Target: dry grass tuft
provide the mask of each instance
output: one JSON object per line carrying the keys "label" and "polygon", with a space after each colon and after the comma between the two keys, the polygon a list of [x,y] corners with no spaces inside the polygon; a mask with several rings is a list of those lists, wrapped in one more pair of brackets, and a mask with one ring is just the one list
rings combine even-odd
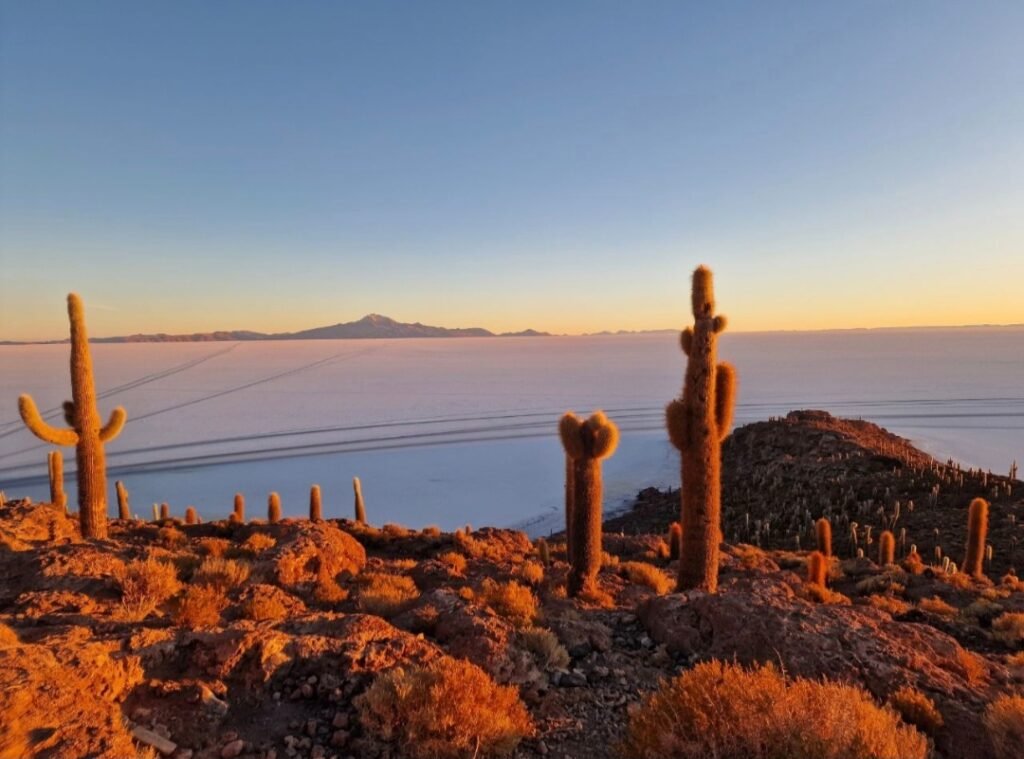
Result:
{"label": "dry grass tuft", "polygon": [[660,595],[667,593],[674,587],[674,581],[658,568],[646,563],[631,561],[622,563],[619,567],[620,571],[631,583],[648,587]]}
{"label": "dry grass tuft", "polygon": [[867,597],[868,604],[895,616],[904,614],[910,611],[911,605],[905,601],[889,596],[876,594]]}
{"label": "dry grass tuft", "polygon": [[165,526],[158,529],[156,538],[156,542],[162,546],[171,549],[175,549],[184,546],[187,542],[187,538],[183,532],[172,526]]}
{"label": "dry grass tuft", "polygon": [[313,599],[318,603],[324,605],[333,605],[347,600],[349,592],[338,584],[334,577],[329,574],[321,564],[313,589]]}
{"label": "dry grass tuft", "polygon": [[178,593],[181,587],[175,568],[172,564],[149,558],[145,560],[133,561],[127,564],[119,565],[113,573],[113,578],[118,585],[122,595],[122,610],[121,617],[129,621],[140,621],[150,614],[157,606]]}
{"label": "dry grass tuft", "polygon": [[454,759],[475,756],[502,756],[510,754],[523,738],[533,733],[532,722],[514,687],[496,685],[484,671],[469,662],[444,657],[425,666],[407,669],[397,668],[379,676],[365,693],[355,699],[363,728],[380,739],[397,742],[403,755],[418,759]]}
{"label": "dry grass tuft", "polygon": [[224,588],[211,585],[193,585],[188,587],[179,599],[174,618],[175,624],[193,629],[204,627],[214,627],[220,622],[221,612],[228,605]]}
{"label": "dry grass tuft", "polygon": [[607,609],[615,607],[615,601],[611,594],[604,592],[596,583],[584,588],[576,597],[577,601],[586,605]]}
{"label": "dry grass tuft", "polygon": [[524,649],[534,654],[538,665],[543,669],[564,669],[570,664],[570,658],[566,650],[554,633],[546,628],[538,627],[529,627],[519,631],[519,637]]}
{"label": "dry grass tuft", "polygon": [[242,612],[245,618],[255,621],[279,621],[285,619],[288,615],[289,611],[280,598],[273,594],[257,594],[250,598],[243,606]]}
{"label": "dry grass tuft", "polygon": [[877,706],[863,689],[843,684],[799,679],[789,682],[771,663],[748,669],[717,661],[703,663],[662,685],[632,712],[622,749],[625,756],[640,759],[667,757],[678,759],[922,759],[929,753],[927,739],[913,728],[903,724],[892,710]]}
{"label": "dry grass tuft", "polygon": [[956,655],[956,659],[962,674],[969,684],[973,686],[980,685],[987,679],[988,673],[987,667],[983,659],[975,654],[965,649],[959,649]]}
{"label": "dry grass tuft", "polygon": [[920,610],[941,616],[949,617],[953,617],[958,614],[958,610],[938,597],[921,599],[917,605]]}
{"label": "dry grass tuft", "polygon": [[1024,696],[1013,696],[1006,695],[996,698],[986,709],[983,720],[995,752],[995,759],[1019,759],[1021,748],[1024,744]]}
{"label": "dry grass tuft", "polygon": [[220,558],[211,557],[204,560],[199,566],[192,578],[195,583],[215,586],[224,590],[238,587],[248,580],[250,573],[250,566],[244,562]]}
{"label": "dry grass tuft", "polygon": [[449,551],[438,556],[437,560],[451,569],[454,573],[462,574],[466,570],[467,564],[466,558],[462,555],[455,552]]}
{"label": "dry grass tuft", "polygon": [[20,644],[20,640],[16,632],[7,625],[0,622],[0,648],[15,646]]}
{"label": "dry grass tuft", "polygon": [[404,576],[375,573],[371,573],[360,576],[359,580],[361,587],[358,599],[358,604],[361,611],[386,618],[393,616],[405,610],[419,597],[419,592],[411,578]]}
{"label": "dry grass tuft", "polygon": [[530,625],[536,617],[537,611],[537,600],[530,589],[514,581],[499,583],[487,577],[482,584],[476,600],[485,605],[517,627],[525,627]]}
{"label": "dry grass tuft", "polygon": [[544,568],[542,564],[534,561],[526,561],[518,570],[516,574],[525,583],[532,586],[538,586],[543,582],[544,576]]}
{"label": "dry grass tuft", "polygon": [[231,541],[221,538],[216,538],[208,537],[197,540],[197,549],[200,554],[219,558],[224,556],[232,546]]}
{"label": "dry grass tuft", "polygon": [[890,697],[889,702],[901,716],[904,721],[917,727],[926,733],[933,736],[943,726],[944,722],[933,701],[918,690],[908,686],[904,686],[899,689]]}
{"label": "dry grass tuft", "polygon": [[992,624],[993,635],[997,639],[1011,645],[1024,642],[1024,613],[1016,612],[1003,614],[994,620]]}
{"label": "dry grass tuft", "polygon": [[262,533],[253,533],[241,544],[240,548],[245,551],[253,555],[256,555],[276,545],[276,539],[269,535]]}

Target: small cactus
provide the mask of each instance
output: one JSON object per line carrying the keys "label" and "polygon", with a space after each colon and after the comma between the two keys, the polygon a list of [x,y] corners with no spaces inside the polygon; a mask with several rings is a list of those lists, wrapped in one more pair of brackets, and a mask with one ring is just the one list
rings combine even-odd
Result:
{"label": "small cactus", "polygon": [[668,539],[669,547],[669,560],[678,560],[681,554],[682,538],[682,525],[678,522],[673,522],[670,526]]}
{"label": "small cactus", "polygon": [[726,328],[726,317],[714,314],[713,272],[701,265],[693,273],[691,298],[694,325],[681,332],[681,346],[688,359],[682,397],[671,402],[666,409],[666,424],[671,442],[681,453],[683,539],[677,586],[679,590],[699,589],[712,593],[717,590],[721,534],[721,443],[729,433],[735,405],[736,376],[731,364],[716,362],[717,335]]}
{"label": "small cactus", "polygon": [[197,512],[194,506],[188,506],[185,511],[185,525],[193,525],[198,524],[198,517]]}
{"label": "small cactus", "polygon": [[155,503],[152,506],[153,521],[156,522],[160,520],[159,505]]}
{"label": "small cactus", "polygon": [[281,518],[281,503],[279,494],[275,492],[270,492],[268,499],[268,523],[275,524],[279,522]]}
{"label": "small cactus", "polygon": [[561,440],[567,454],[573,461],[573,506],[572,544],[568,548],[571,565],[568,581],[568,594],[574,597],[593,587],[601,564],[602,488],[601,461],[613,454],[618,442],[618,428],[599,410],[585,421],[570,412],[562,417],[559,426]]}
{"label": "small cactus", "polygon": [[319,485],[314,484],[311,488],[310,495],[309,517],[310,521],[322,521],[322,513],[321,490]]}
{"label": "small cactus", "polygon": [[64,413],[70,428],[57,428],[50,425],[42,418],[31,395],[19,396],[19,410],[22,420],[31,432],[44,441],[59,446],[76,446],[76,457],[80,529],[83,537],[102,539],[107,538],[107,505],[106,470],[104,444],[114,439],[121,431],[128,416],[122,407],[115,408],[106,425],[102,425],[97,405],[91,357],[87,337],[83,304],[78,295],[71,293],[67,298],[70,327],[72,400],[64,403]]}
{"label": "small cactus", "polygon": [[125,485],[121,480],[115,482],[116,499],[117,497],[119,518],[122,520],[127,520],[131,519],[131,515],[129,499],[129,495]]}
{"label": "small cactus", "polygon": [[163,522],[163,520],[169,520],[171,517],[169,504],[165,502],[160,505],[160,518]]}
{"label": "small cactus", "polygon": [[548,567],[551,561],[550,556],[550,550],[547,542],[543,537],[538,539],[536,544],[539,558],[543,566]]}
{"label": "small cactus", "polygon": [[48,453],[48,464],[50,495],[50,502],[66,512],[67,498],[64,490],[63,469],[63,460],[61,452],[58,450]]}
{"label": "small cactus", "polygon": [[244,524],[245,520],[245,499],[242,493],[239,492],[234,495],[233,505],[233,509],[230,521],[241,524]]}
{"label": "small cactus", "polygon": [[970,504],[968,514],[968,534],[965,558],[963,564],[963,572],[977,578],[983,577],[983,565],[984,549],[987,537],[989,503],[981,498],[974,498]]}
{"label": "small cactus", "polygon": [[883,566],[892,565],[895,561],[895,537],[891,531],[885,530],[879,536],[878,542],[879,558],[879,564]]}
{"label": "small cactus", "polygon": [[816,521],[815,526],[817,549],[824,557],[829,558],[832,556],[832,534],[831,525],[828,519],[822,517]]}
{"label": "small cactus", "polygon": [[824,588],[826,583],[828,567],[828,560],[824,553],[820,551],[814,551],[809,554],[807,562],[807,583]]}
{"label": "small cactus", "polygon": [[353,477],[354,503],[354,514],[356,523],[367,524],[366,511],[361,486],[361,482],[359,477]]}

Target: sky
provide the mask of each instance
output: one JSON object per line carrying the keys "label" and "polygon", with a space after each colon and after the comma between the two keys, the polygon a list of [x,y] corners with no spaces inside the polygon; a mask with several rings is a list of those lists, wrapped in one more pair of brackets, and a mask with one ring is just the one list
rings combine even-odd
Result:
{"label": "sky", "polygon": [[92,335],[237,329],[288,331],[356,319],[369,312],[438,325],[573,332],[678,327],[688,322],[688,273],[702,261],[716,271],[718,304],[735,331],[1024,322],[1024,2],[492,2],[64,2],[0,0],[0,340],[66,337],[65,294],[75,290],[85,298]]}

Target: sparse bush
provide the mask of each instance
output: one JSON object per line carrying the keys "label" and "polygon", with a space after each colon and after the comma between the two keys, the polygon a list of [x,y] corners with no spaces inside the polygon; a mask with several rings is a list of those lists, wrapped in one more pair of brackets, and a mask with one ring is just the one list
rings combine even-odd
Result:
{"label": "sparse bush", "polygon": [[406,669],[397,668],[379,676],[365,693],[355,699],[363,729],[381,739],[399,743],[403,754],[416,759],[457,759],[472,756],[502,756],[511,754],[522,738],[533,733],[532,722],[514,687],[496,685],[484,671],[469,662],[445,657],[422,667]]}
{"label": "sparse bush", "polygon": [[21,641],[15,631],[5,624],[0,623],[0,648],[19,645]]}
{"label": "sparse bush", "polygon": [[527,561],[519,568],[517,574],[519,578],[529,585],[536,586],[540,584],[544,578],[544,568],[540,563],[532,561]]}
{"label": "sparse bush", "polygon": [[450,551],[437,556],[437,560],[449,567],[454,573],[463,574],[467,566],[467,561],[465,557],[458,553]]}
{"label": "sparse bush", "polygon": [[411,578],[404,576],[375,573],[371,573],[359,577],[361,587],[358,600],[358,605],[361,611],[386,618],[396,615],[410,606],[419,596],[419,592]]}
{"label": "sparse bush", "polygon": [[1011,645],[1017,643],[1024,642],[1024,613],[1016,612],[1003,614],[994,620],[992,624],[993,634],[995,638]]}
{"label": "sparse bush", "polygon": [[186,544],[187,540],[186,536],[179,530],[175,527],[171,526],[160,527],[157,533],[156,542],[162,546],[171,549],[179,548]]}
{"label": "sparse bush", "polygon": [[349,595],[348,591],[340,586],[332,576],[321,566],[317,575],[313,590],[313,597],[316,602],[326,605],[331,605],[339,603],[347,599]]}
{"label": "sparse bush", "polygon": [[257,594],[248,599],[243,606],[243,615],[248,619],[255,621],[278,621],[287,617],[288,609],[276,595],[267,595]]}
{"label": "sparse bush", "polygon": [[407,538],[410,534],[410,530],[407,528],[401,525],[393,523],[387,523],[382,526],[381,531],[385,536],[392,538]]}
{"label": "sparse bush", "polygon": [[519,631],[519,636],[524,648],[535,656],[538,664],[542,669],[563,669],[567,667],[570,661],[568,653],[555,634],[546,628],[536,627],[529,627]]}
{"label": "sparse bush", "polygon": [[478,600],[517,627],[525,627],[532,623],[536,615],[537,600],[530,589],[514,581],[500,583],[487,578],[482,583]]}
{"label": "sparse bush", "polygon": [[954,617],[958,613],[957,609],[936,596],[936,597],[922,599],[918,603],[918,608],[924,611],[946,617]]}
{"label": "sparse bush", "polygon": [[987,677],[988,671],[983,659],[971,652],[965,649],[959,649],[956,654],[956,659],[962,674],[969,684],[974,685],[979,685],[985,681]]}
{"label": "sparse bush", "polygon": [[441,531],[439,527],[435,525],[431,525],[426,527],[421,531],[421,535],[425,537],[438,537],[441,535]]}
{"label": "sparse bush", "polygon": [[200,565],[193,576],[192,580],[197,583],[211,585],[226,590],[240,586],[248,580],[251,569],[247,563],[228,559],[211,557],[204,560]]}
{"label": "sparse bush", "polygon": [[983,720],[995,752],[995,759],[1017,759],[1024,744],[1024,697],[1004,695],[995,699],[986,709]]}
{"label": "sparse bush", "polygon": [[177,593],[181,587],[175,568],[172,564],[150,558],[116,566],[112,577],[118,585],[122,595],[122,616],[129,621],[138,621],[143,619],[159,605]]}
{"label": "sparse bush", "polygon": [[867,597],[867,602],[874,607],[885,611],[894,616],[907,613],[911,608],[910,604],[906,602],[891,596],[875,594]]}
{"label": "sparse bush", "polygon": [[622,750],[627,757],[642,759],[669,757],[676,759],[911,759],[924,759],[928,751],[927,739],[911,727],[904,725],[892,710],[877,706],[863,689],[845,684],[798,679],[789,682],[772,664],[760,665],[748,670],[736,665],[710,660],[664,683],[632,712]]}
{"label": "sparse bush", "polygon": [[631,583],[648,587],[660,595],[668,592],[674,587],[674,582],[656,567],[646,563],[630,561],[622,563],[619,568],[622,573]]}
{"label": "sparse bush", "polygon": [[223,557],[231,547],[231,541],[221,538],[200,538],[197,543],[197,548],[200,554],[215,557]]}
{"label": "sparse bush", "polygon": [[227,599],[223,588],[210,585],[200,585],[190,585],[178,600],[174,618],[175,624],[193,629],[216,626],[220,621],[221,612],[227,604]]}
{"label": "sparse bush", "polygon": [[933,736],[944,723],[943,719],[932,700],[918,690],[908,686],[904,686],[897,690],[889,699],[890,703],[902,717],[904,721],[917,727],[926,733]]}
{"label": "sparse bush", "polygon": [[242,549],[252,554],[258,554],[276,545],[276,539],[269,535],[262,533],[252,533],[241,545]]}
{"label": "sparse bush", "polygon": [[612,608],[616,605],[614,599],[610,594],[603,590],[596,584],[581,590],[575,598],[582,603],[602,608]]}

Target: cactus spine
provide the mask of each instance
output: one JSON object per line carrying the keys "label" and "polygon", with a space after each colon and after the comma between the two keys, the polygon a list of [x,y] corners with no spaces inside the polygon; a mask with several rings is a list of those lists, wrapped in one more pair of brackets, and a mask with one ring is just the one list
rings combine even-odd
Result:
{"label": "cactus spine", "polygon": [[63,466],[63,458],[59,449],[48,453],[48,464],[50,495],[50,502],[62,509],[66,511],[67,497],[64,491]]}
{"label": "cactus spine", "polygon": [[618,442],[618,428],[599,411],[585,421],[570,412],[563,416],[559,425],[560,436],[567,455],[573,462],[572,542],[567,548],[571,564],[568,582],[568,592],[572,597],[593,588],[601,564],[602,488],[601,461],[613,454]]}
{"label": "cactus spine", "polygon": [[310,521],[322,521],[322,510],[321,491],[320,486],[315,484],[311,487],[310,496],[310,510],[309,517]]}
{"label": "cactus spine", "polygon": [[128,491],[122,481],[115,481],[115,488],[118,505],[119,520],[131,520],[131,515]]}
{"label": "cactus spine", "polygon": [[275,524],[279,522],[281,517],[281,504],[279,494],[275,492],[271,492],[268,498],[268,523]]}
{"label": "cactus spine", "polygon": [[807,564],[807,580],[808,584],[815,585],[824,588],[826,583],[828,564],[828,560],[822,551],[814,551],[809,554]]}
{"label": "cactus spine", "polygon": [[879,564],[883,566],[890,565],[895,562],[895,537],[891,531],[885,530],[879,536]]}
{"label": "cactus spine", "polygon": [[234,495],[233,510],[230,521],[241,524],[245,523],[245,501],[243,493],[237,493]]}
{"label": "cactus spine", "polygon": [[718,580],[719,546],[721,541],[720,484],[721,443],[729,433],[735,404],[736,378],[734,369],[728,363],[717,363],[716,354],[717,335],[726,328],[726,317],[714,314],[713,279],[711,271],[702,265],[695,270],[692,280],[692,306],[694,325],[681,333],[681,346],[688,359],[682,397],[671,402],[666,409],[666,424],[671,442],[681,453],[682,483],[682,518],[683,537],[678,579],[678,590],[700,589],[715,593]]}
{"label": "cactus spine", "polygon": [[830,521],[824,517],[817,520],[815,525],[816,533],[817,550],[827,558],[832,557],[832,533]]}
{"label": "cactus spine", "polygon": [[80,526],[83,538],[107,538],[106,471],[104,445],[119,434],[127,418],[124,409],[120,407],[114,409],[106,425],[102,425],[97,405],[91,358],[86,330],[83,304],[78,295],[71,293],[67,300],[70,325],[72,401],[64,404],[65,418],[71,428],[55,428],[43,420],[31,395],[19,396],[19,412],[26,426],[39,438],[54,445],[76,447],[76,461]]}
{"label": "cactus spine", "polygon": [[975,498],[970,503],[968,515],[968,534],[965,559],[963,563],[962,571],[973,577],[983,577],[983,560],[987,536],[989,503],[981,498]]}
{"label": "cactus spine", "polygon": [[669,534],[669,559],[674,561],[679,559],[681,554],[682,538],[682,525],[678,522],[674,522],[670,525]]}
{"label": "cactus spine", "polygon": [[366,524],[366,512],[361,487],[361,483],[359,477],[353,477],[354,503],[355,521],[362,524]]}

